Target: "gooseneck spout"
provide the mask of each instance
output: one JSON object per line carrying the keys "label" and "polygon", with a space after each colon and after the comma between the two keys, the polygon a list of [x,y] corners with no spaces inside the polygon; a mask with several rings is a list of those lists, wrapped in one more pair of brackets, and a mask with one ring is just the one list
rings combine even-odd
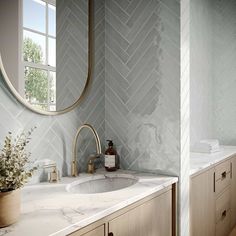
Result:
{"label": "gooseneck spout", "polygon": [[92,125],[88,124],[82,124],[84,125],[80,126],[75,136],[73,144],[73,156],[71,170],[71,174],[72,176],[76,176],[78,175],[78,171],[76,162],[77,154],[76,156],[77,150],[77,141],[80,133],[82,129],[87,128],[92,131],[93,134],[95,138],[96,143],[96,147],[97,155],[100,155],[101,153],[101,144],[100,139],[97,132],[96,131],[93,127]]}

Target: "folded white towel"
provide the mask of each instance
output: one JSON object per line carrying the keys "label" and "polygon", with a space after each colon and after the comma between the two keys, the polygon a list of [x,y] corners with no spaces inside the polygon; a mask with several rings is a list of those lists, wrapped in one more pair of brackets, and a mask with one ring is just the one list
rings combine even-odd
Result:
{"label": "folded white towel", "polygon": [[210,146],[215,146],[219,147],[219,140],[215,139],[203,139],[205,140],[200,140],[200,143],[206,143],[212,145]]}
{"label": "folded white towel", "polygon": [[191,147],[191,151],[193,152],[206,153],[212,153],[220,151],[220,148],[219,141],[214,139],[209,139],[207,140],[201,140],[200,142],[196,143]]}

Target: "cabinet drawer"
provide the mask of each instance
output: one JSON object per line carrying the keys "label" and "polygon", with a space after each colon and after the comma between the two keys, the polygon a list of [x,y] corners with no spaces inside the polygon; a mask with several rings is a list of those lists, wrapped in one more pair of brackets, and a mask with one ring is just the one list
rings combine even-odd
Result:
{"label": "cabinet drawer", "polygon": [[230,219],[231,211],[229,210],[227,211],[226,212],[225,216],[220,219],[220,220],[216,225],[216,236],[228,236],[230,232]]}
{"label": "cabinet drawer", "polygon": [[218,223],[225,219],[226,218],[230,209],[230,197],[231,191],[230,193],[230,188],[227,188],[216,200],[216,223]]}
{"label": "cabinet drawer", "polygon": [[87,232],[88,233],[83,233],[82,230],[79,230],[67,236],[105,236],[105,224],[102,225],[94,229]]}
{"label": "cabinet drawer", "polygon": [[215,179],[216,181],[221,180],[226,178],[226,174],[229,173],[230,173],[230,161],[226,161],[220,164],[215,167]]}
{"label": "cabinet drawer", "polygon": [[216,195],[220,194],[226,187],[230,185],[230,180],[231,180],[230,176],[230,172],[228,172],[224,177],[215,181],[215,189]]}
{"label": "cabinet drawer", "polygon": [[220,164],[215,167],[215,191],[217,195],[221,193],[226,187],[230,185],[230,178],[231,174],[230,161],[226,161]]}

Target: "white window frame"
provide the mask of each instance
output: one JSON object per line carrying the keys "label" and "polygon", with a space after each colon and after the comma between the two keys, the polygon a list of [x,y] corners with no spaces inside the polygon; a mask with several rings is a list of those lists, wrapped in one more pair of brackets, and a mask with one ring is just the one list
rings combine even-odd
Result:
{"label": "white window frame", "polygon": [[[25,0],[19,0],[19,31],[19,47],[20,55],[19,66],[20,82],[21,80],[20,87],[20,94],[24,96],[25,96],[25,91],[24,93],[25,87],[24,72],[24,68],[27,67],[45,70],[47,74],[48,82],[48,96],[47,103],[43,103],[31,102],[31,105],[46,105],[49,111],[51,106],[54,106],[56,110],[56,96],[54,101],[53,104],[50,100],[50,82],[49,78],[50,76],[50,72],[56,72],[56,67],[51,66],[48,64],[49,46],[48,48],[49,40],[50,39],[55,39],[56,41],[56,36],[53,36],[48,33],[49,29],[48,28],[48,19],[49,11],[48,13],[49,6],[47,5],[52,5],[56,7],[56,0],[40,0],[46,3],[46,8],[45,21],[46,27],[45,25],[46,32],[44,33],[23,26],[23,1]],[[23,38],[24,30],[41,35],[45,37],[45,65],[43,64],[39,64],[31,62],[24,61],[23,58]]]}

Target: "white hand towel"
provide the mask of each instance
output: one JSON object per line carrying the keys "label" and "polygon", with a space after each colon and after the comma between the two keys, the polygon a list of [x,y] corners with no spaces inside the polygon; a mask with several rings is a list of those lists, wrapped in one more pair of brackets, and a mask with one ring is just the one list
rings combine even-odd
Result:
{"label": "white hand towel", "polygon": [[212,153],[220,151],[220,148],[219,141],[214,139],[207,139],[205,140],[201,140],[200,142],[196,143],[191,147],[191,151],[193,152],[206,153]]}

